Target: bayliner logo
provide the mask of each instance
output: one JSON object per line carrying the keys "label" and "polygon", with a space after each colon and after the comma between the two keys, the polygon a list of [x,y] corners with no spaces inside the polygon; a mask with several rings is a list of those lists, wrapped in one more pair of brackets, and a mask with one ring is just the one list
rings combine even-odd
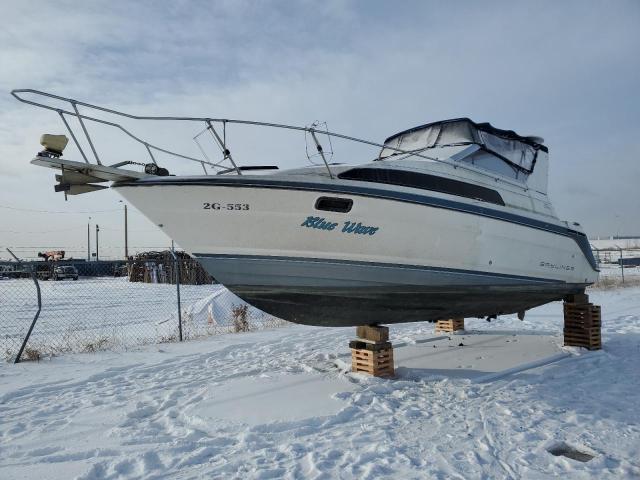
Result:
{"label": "bayliner logo", "polygon": [[575,270],[575,266],[565,265],[559,265],[544,261],[540,261],[540,266],[542,267],[561,270],[571,271]]}
{"label": "bayliner logo", "polygon": [[[363,225],[359,222],[357,223],[349,221],[345,221],[340,231],[343,233],[357,234],[362,235],[374,235],[379,229],[379,227],[367,226]],[[310,216],[299,226],[322,230],[334,230],[338,227],[338,223],[331,222],[322,217]]]}

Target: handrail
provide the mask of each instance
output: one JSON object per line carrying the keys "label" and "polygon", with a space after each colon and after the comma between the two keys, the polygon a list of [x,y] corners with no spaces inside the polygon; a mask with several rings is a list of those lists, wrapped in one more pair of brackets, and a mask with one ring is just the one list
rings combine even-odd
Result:
{"label": "handrail", "polygon": [[[155,164],[151,149],[191,161],[197,162],[202,165],[206,164],[214,168],[220,165],[210,161],[196,158],[168,150],[152,144],[138,137],[119,124],[80,113],[76,106],[80,106],[135,120],[174,121],[204,122],[207,128],[213,129],[212,123],[250,125],[307,132],[313,135],[316,133],[377,147],[390,149],[404,154],[408,154],[434,161],[442,162],[442,160],[425,155],[350,136],[324,130],[318,130],[312,127],[303,127],[276,123],[234,119],[203,117],[157,116],[143,116],[131,114],[33,89],[13,89],[10,94],[20,102],[57,112],[61,116],[86,162],[89,162],[64,118],[65,114],[78,118],[85,133],[98,163],[100,162],[82,119],[111,126],[119,129],[131,138],[140,143],[146,147]],[[74,111],[58,108],[21,97],[21,94],[30,94],[42,96],[66,102],[73,106]],[[240,170],[230,156],[225,153],[225,159],[229,158],[236,172],[240,175]],[[331,178],[333,178],[329,165],[323,155],[324,162]]]}
{"label": "handrail", "polygon": [[[134,140],[143,145],[149,149],[153,149],[164,153],[200,163],[206,163],[213,166],[213,163],[168,150],[157,146],[143,140],[133,134],[119,124],[105,120],[74,112],[25,99],[20,97],[18,93],[30,93],[68,102],[94,109],[134,119],[147,120],[178,120],[182,118],[178,117],[173,118],[169,117],[164,118],[162,117],[137,117],[126,113],[108,109],[90,104],[36,90],[28,89],[16,89],[11,91],[11,95],[19,101],[23,103],[30,104],[42,108],[54,111],[62,115],[64,114],[111,126],[119,129]],[[81,150],[83,157],[84,153]],[[85,159],[88,162],[85,155]]]}

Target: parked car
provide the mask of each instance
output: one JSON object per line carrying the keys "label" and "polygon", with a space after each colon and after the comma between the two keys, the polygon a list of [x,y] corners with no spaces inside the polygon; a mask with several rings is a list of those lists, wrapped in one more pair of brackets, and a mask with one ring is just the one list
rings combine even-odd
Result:
{"label": "parked car", "polygon": [[6,265],[0,265],[0,279],[4,278],[8,278],[14,273],[14,269],[12,266]]}
{"label": "parked car", "polygon": [[125,264],[126,265],[122,265],[114,267],[114,277],[124,277],[129,275],[129,269],[127,265]]}
{"label": "parked car", "polygon": [[54,281],[66,279],[71,279],[75,281],[78,280],[78,270],[73,266],[60,266],[54,268],[53,279]]}
{"label": "parked car", "polygon": [[48,262],[36,262],[35,265],[36,275],[38,279],[44,281],[52,279],[53,270],[53,266]]}

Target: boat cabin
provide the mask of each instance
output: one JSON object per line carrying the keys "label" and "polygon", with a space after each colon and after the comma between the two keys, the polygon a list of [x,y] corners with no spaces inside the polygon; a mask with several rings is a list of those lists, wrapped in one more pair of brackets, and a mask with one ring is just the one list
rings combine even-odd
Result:
{"label": "boat cabin", "polygon": [[466,117],[430,123],[401,132],[386,139],[378,160],[390,160],[409,153],[422,157],[426,160],[432,159],[448,159],[474,167],[491,176],[495,175],[521,183],[542,193],[546,193],[547,186],[548,150],[542,138],[531,136],[521,136],[510,130],[497,129],[488,123],[476,123]]}

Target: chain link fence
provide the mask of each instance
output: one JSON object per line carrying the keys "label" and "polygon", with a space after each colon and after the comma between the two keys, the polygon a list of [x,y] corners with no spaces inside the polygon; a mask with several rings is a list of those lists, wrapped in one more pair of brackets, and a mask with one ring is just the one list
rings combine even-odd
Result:
{"label": "chain link fence", "polygon": [[208,276],[196,261],[179,255],[174,259],[169,251],[129,261],[91,262],[15,262],[0,264],[0,354],[8,361],[14,361],[24,342],[38,309],[38,288],[41,296],[41,310],[20,358],[35,360],[47,356],[73,352],[92,352],[109,349],[124,349],[138,345],[196,339],[224,333],[249,331],[264,328],[283,326],[288,323],[250,306]]}
{"label": "chain link fence", "polygon": [[598,280],[593,287],[601,289],[615,288],[623,286],[635,286],[640,285],[640,247],[629,247],[625,248],[617,247],[606,247],[600,248],[592,247],[592,249],[600,270],[600,274]]}
{"label": "chain link fence", "polygon": [[[91,352],[110,349],[123,349],[140,345],[202,338],[206,336],[283,326],[287,323],[248,305],[209,276],[196,261],[180,253],[165,252],[149,252],[126,261],[68,261],[0,262],[0,355],[8,361],[14,361],[26,338],[38,310],[38,288],[41,296],[41,310],[22,353],[22,359],[37,359],[47,356],[75,352]],[[596,288],[615,288],[621,286],[640,285],[640,249],[593,249],[601,271]]]}

